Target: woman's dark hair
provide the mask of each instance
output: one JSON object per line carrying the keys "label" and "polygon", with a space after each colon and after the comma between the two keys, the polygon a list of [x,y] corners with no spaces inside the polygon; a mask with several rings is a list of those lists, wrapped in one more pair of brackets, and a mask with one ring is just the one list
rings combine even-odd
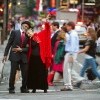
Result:
{"label": "woman's dark hair", "polygon": [[67,25],[67,23],[63,23],[63,26]]}
{"label": "woman's dark hair", "polygon": [[63,26],[60,28],[65,32],[67,32],[67,29]]}

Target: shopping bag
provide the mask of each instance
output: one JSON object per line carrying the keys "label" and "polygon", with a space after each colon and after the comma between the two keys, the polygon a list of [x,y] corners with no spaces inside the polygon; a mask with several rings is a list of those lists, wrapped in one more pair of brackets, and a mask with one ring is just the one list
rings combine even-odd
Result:
{"label": "shopping bag", "polygon": [[3,71],[5,63],[4,64],[1,60],[0,63],[0,84],[3,78]]}

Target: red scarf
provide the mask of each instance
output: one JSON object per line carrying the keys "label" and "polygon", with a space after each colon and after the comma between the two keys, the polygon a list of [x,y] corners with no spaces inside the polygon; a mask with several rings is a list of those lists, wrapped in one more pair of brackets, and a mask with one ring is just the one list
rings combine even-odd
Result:
{"label": "red scarf", "polygon": [[[52,55],[51,50],[51,37],[50,39],[51,34],[50,30],[50,26],[48,22],[46,22],[45,25],[45,29],[38,33],[35,33],[32,38],[33,40],[39,43],[40,49],[40,55],[43,62],[43,64],[44,62],[47,68],[51,66]],[[31,48],[31,43],[30,41],[30,46],[28,47],[30,47],[28,55],[29,55],[29,59],[32,51]]]}

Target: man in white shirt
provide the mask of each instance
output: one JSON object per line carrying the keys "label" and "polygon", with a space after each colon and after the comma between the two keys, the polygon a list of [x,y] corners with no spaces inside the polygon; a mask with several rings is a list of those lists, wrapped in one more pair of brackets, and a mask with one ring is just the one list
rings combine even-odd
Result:
{"label": "man in white shirt", "polygon": [[79,50],[79,40],[78,33],[74,30],[75,26],[74,22],[68,22],[66,26],[69,36],[68,35],[67,40],[65,46],[65,52],[66,52],[64,60],[63,73],[64,86],[66,86],[62,89],[60,90],[63,91],[72,91],[73,89],[72,82],[73,78],[76,82],[83,80],[83,78],[79,76],[78,72],[77,74],[75,70],[73,70],[74,64],[76,61],[77,57],[77,53]]}

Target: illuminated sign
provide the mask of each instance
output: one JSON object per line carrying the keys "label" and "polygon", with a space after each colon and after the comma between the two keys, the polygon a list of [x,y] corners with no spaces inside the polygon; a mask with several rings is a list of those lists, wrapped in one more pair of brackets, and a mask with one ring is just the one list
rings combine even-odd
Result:
{"label": "illuminated sign", "polygon": [[84,1],[85,5],[95,5],[95,0],[86,0]]}

